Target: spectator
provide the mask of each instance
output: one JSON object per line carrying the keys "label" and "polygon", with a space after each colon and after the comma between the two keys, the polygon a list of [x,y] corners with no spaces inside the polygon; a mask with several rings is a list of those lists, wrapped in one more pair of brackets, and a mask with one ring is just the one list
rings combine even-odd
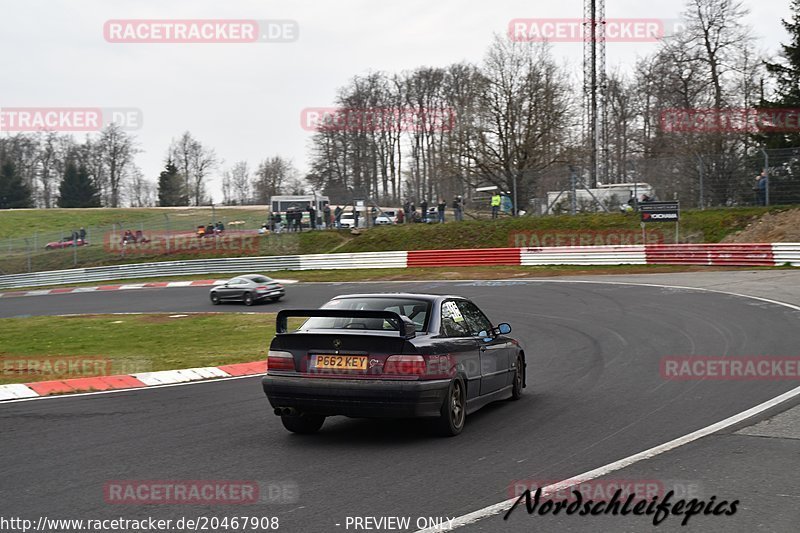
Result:
{"label": "spectator", "polygon": [[279,212],[275,212],[272,216],[273,230],[276,234],[281,232],[282,224],[282,217],[280,213]]}
{"label": "spectator", "polygon": [[[198,237],[204,237],[206,231],[206,227],[203,225],[201,225],[197,227],[197,231],[196,232]],[[129,231],[130,230],[126,231],[126,235],[131,232]]]}
{"label": "spectator", "polygon": [[218,221],[215,227],[215,230],[219,233],[220,233],[224,232],[225,228],[223,223],[220,221]]}
{"label": "spectator", "polygon": [[214,227],[210,222],[206,227],[205,230],[205,236],[210,236],[215,234]]}
{"label": "spectator", "polygon": [[340,229],[340,220],[343,210],[341,206],[337,206],[334,211],[334,222],[336,229]]}
{"label": "spectator", "polygon": [[266,224],[261,224],[263,225],[259,228],[258,233],[260,235],[265,235],[269,232],[268,231]]}
{"label": "spectator", "polygon": [[378,214],[378,212],[375,206],[374,205],[371,209],[371,218],[373,227],[375,224],[376,226],[376,221]]}
{"label": "spectator", "polygon": [[502,200],[500,193],[495,193],[491,198],[491,205],[492,219],[497,219],[498,217],[501,204]]}
{"label": "spectator", "polygon": [[421,211],[422,222],[424,223],[427,222],[427,218],[428,214],[427,212],[428,204],[426,199],[423,199],[420,205]]}
{"label": "spectator", "polygon": [[79,231],[79,237],[82,242],[84,242],[86,239],[86,231],[84,227],[81,227]]}
{"label": "spectator", "polygon": [[462,203],[462,199],[460,195],[454,198],[452,205],[454,216],[455,221],[462,221],[463,219]]}
{"label": "spectator", "polygon": [[325,229],[330,229],[331,223],[331,211],[330,207],[328,203],[325,203],[323,209],[324,225]]}
{"label": "spectator", "polygon": [[317,229],[316,228],[317,224],[316,215],[316,211],[313,205],[314,204],[309,204],[308,208],[307,209],[309,216],[309,226],[311,230]]}
{"label": "spectator", "polygon": [[396,223],[399,224],[403,224],[405,221],[404,211],[403,209],[399,209],[397,213],[396,219]]}
{"label": "spectator", "polygon": [[760,175],[756,177],[756,183],[755,187],[757,199],[757,205],[762,206],[766,206],[766,197],[768,182],[768,178],[766,170],[763,170]]}
{"label": "spectator", "polygon": [[446,201],[442,198],[441,197],[437,206],[438,216],[438,222],[440,223],[445,223],[445,219]]}
{"label": "spectator", "polygon": [[404,214],[408,215],[410,214],[412,209],[411,204],[407,199],[403,206],[403,210]]}

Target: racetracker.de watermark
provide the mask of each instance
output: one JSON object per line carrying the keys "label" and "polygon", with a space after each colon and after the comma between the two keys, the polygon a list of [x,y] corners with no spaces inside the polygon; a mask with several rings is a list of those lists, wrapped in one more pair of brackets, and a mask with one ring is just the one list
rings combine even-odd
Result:
{"label": "racetracker.de watermark", "polygon": [[456,119],[455,110],[448,108],[436,109],[405,107],[342,108],[330,107],[328,108],[306,108],[301,111],[301,128],[307,131],[384,132],[443,132],[452,131]]}
{"label": "racetracker.de watermark", "polygon": [[296,482],[287,480],[277,481],[242,480],[113,480],[104,484],[103,489],[104,501],[108,504],[142,505],[232,505],[273,504],[285,504],[298,503],[300,496],[299,486]]}
{"label": "racetracker.de watermark", "polygon": [[65,132],[97,132],[113,123],[122,129],[128,131],[141,129],[143,125],[143,114],[140,109],[131,107],[119,108],[84,107],[0,107],[0,132],[33,132],[42,131]]}
{"label": "racetracker.de watermark", "polygon": [[[508,25],[508,36],[512,41],[523,42],[585,42],[592,37],[592,25],[590,19],[576,18],[518,18],[510,21]],[[679,19],[639,18],[617,19],[607,19],[597,22],[596,37],[604,35],[606,42],[657,42],[686,28],[686,23]]]}
{"label": "racetracker.de watermark", "polygon": [[256,231],[250,230],[227,230],[220,234],[211,234],[200,236],[194,233],[175,231],[146,231],[139,235],[132,234],[129,236],[122,232],[108,232],[104,234],[103,245],[106,252],[118,255],[169,255],[173,254],[200,255],[235,252],[241,255],[254,255],[259,253],[259,242],[260,237]]}
{"label": "racetracker.de watermark", "polygon": [[40,378],[61,379],[106,376],[112,375],[112,359],[96,356],[56,356],[42,357],[29,356],[25,357],[0,357],[0,371],[3,378]]}
{"label": "racetracker.de watermark", "polygon": [[296,42],[299,38],[299,23],[293,20],[211,19],[116,19],[106,21],[103,28],[103,34],[106,41],[110,43],[167,44],[198,44],[275,43]]}
{"label": "racetracker.de watermark", "polygon": [[606,246],[656,244],[662,244],[666,241],[664,233],[658,230],[647,230],[643,236],[641,231],[631,230],[524,230],[509,232],[509,245],[516,248],[563,247],[588,246]]}
{"label": "racetracker.de watermark", "polygon": [[705,357],[683,356],[667,356],[660,359],[660,374],[662,378],[675,381],[719,380],[744,381],[751,380],[760,381],[773,381],[800,380],[800,357],[776,357],[764,356],[742,357]]}
{"label": "racetracker.de watermark", "polygon": [[769,132],[800,133],[800,108],[734,108],[728,109],[706,108],[686,108],[684,109],[666,109],[660,112],[660,126],[662,131],[669,133],[748,133]]}

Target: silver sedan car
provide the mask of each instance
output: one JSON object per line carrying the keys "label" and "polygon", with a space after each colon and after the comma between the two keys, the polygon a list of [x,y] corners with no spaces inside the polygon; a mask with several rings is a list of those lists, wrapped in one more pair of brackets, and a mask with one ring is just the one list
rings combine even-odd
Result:
{"label": "silver sedan car", "polygon": [[276,301],[285,296],[285,287],[275,280],[266,276],[258,274],[249,274],[235,277],[210,289],[210,300],[215,306],[225,301],[237,301],[249,306],[266,300]]}

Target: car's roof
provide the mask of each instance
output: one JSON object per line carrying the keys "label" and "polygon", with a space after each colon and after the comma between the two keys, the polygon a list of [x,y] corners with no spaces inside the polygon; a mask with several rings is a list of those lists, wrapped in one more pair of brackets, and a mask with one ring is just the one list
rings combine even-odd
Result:
{"label": "car's roof", "polygon": [[454,298],[465,299],[460,296],[455,296],[434,294],[414,293],[363,293],[359,294],[354,294],[338,295],[332,299],[346,299],[369,298],[381,298],[414,299],[423,300],[431,302],[439,300]]}
{"label": "car's roof", "polygon": [[265,277],[265,278],[269,278],[269,276],[262,274],[244,274],[246,275],[237,276],[235,277],[242,278],[252,280],[256,278]]}

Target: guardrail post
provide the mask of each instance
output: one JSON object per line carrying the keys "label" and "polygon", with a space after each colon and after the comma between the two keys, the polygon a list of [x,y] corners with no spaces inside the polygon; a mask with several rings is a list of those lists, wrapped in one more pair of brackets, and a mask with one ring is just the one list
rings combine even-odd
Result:
{"label": "guardrail post", "polygon": [[769,156],[765,149],[762,146],[761,151],[764,156],[764,168],[766,180],[765,193],[765,206],[770,206],[770,184],[769,161]]}

